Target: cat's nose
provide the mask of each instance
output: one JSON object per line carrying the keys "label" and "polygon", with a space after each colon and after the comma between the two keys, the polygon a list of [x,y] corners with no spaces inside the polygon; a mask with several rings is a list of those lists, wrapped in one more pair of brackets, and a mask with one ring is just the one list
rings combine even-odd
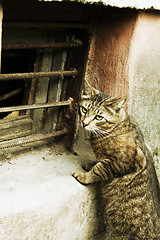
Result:
{"label": "cat's nose", "polygon": [[88,125],[88,124],[84,122],[82,122],[83,129],[84,128]]}

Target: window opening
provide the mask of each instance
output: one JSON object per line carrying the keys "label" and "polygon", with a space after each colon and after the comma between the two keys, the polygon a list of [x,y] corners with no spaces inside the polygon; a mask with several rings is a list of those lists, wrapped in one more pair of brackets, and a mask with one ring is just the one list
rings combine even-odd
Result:
{"label": "window opening", "polygon": [[[70,116],[70,110],[66,109],[72,109],[73,98],[78,99],[78,95],[82,79],[85,62],[85,54],[87,50],[88,39],[84,31],[73,29],[64,29],[53,31],[53,29],[34,29],[29,27],[20,32],[19,28],[14,30],[12,25],[12,32],[5,29],[3,36],[2,67],[2,72],[0,75],[0,87],[5,90],[0,93],[0,129],[1,133],[0,140],[0,149],[4,149],[50,138],[56,136],[67,134],[71,136],[70,131],[74,131],[73,128],[74,117]],[[71,128],[65,128],[64,118],[64,113],[71,122],[67,121]],[[18,117],[5,119],[11,114],[18,111]],[[82,38],[87,40],[84,44],[79,38],[79,31],[83,33]],[[18,33],[18,38],[15,38],[15,31]],[[73,93],[71,90],[70,86],[73,86]],[[39,37],[43,32],[43,38]],[[78,36],[75,37],[75,31]]]}
{"label": "window opening", "polygon": [[[28,95],[29,90],[31,81],[26,81],[22,78],[18,79],[14,80],[16,81],[8,80],[9,81],[1,80],[0,83],[0,106],[3,107],[15,106],[25,104],[27,103]],[[2,74],[21,73],[26,72],[33,71],[33,64],[35,56],[35,54],[33,50],[21,50],[18,49],[14,50],[3,50],[2,53],[2,65],[1,72]],[[1,112],[0,115],[0,119],[7,118],[7,116],[11,113],[9,112]],[[24,114],[24,112],[20,112],[22,113],[18,113],[19,115]]]}

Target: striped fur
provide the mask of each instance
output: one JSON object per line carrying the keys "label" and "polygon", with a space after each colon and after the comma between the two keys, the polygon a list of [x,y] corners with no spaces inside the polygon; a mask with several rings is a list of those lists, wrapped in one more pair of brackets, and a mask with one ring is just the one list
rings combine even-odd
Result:
{"label": "striped fur", "polygon": [[160,240],[160,194],[159,185],[153,163],[152,157],[146,145],[145,144],[143,136],[138,126],[127,113],[123,110],[124,99],[116,99],[103,94],[92,88],[89,95],[84,95],[80,103],[80,111],[82,126],[87,130],[91,132],[91,144],[94,152],[97,158],[97,163],[87,163],[83,166],[87,172],[85,173],[74,173],[73,176],[81,183],[85,185],[95,182],[101,181],[102,185],[106,215],[110,225],[114,239],[119,240]]}

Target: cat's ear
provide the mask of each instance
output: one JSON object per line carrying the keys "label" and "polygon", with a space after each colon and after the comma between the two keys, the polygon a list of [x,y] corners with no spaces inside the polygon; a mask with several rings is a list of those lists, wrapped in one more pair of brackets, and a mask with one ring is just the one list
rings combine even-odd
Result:
{"label": "cat's ear", "polygon": [[113,110],[116,112],[117,112],[122,108],[126,101],[126,98],[124,97],[122,98],[116,98],[112,101],[111,105]]}
{"label": "cat's ear", "polygon": [[81,98],[86,99],[93,99],[98,93],[99,95],[99,91],[91,86],[88,82],[89,81],[85,80],[83,85],[83,89],[81,94]]}
{"label": "cat's ear", "polygon": [[110,110],[116,113],[122,108],[126,101],[126,98],[124,97],[122,98],[112,98],[106,101],[104,105],[106,105],[104,106],[110,109]]}

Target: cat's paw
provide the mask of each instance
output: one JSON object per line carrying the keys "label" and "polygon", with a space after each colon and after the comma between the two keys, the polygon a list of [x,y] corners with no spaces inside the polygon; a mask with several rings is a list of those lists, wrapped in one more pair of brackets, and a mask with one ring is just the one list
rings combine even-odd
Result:
{"label": "cat's paw", "polygon": [[74,173],[72,176],[79,182],[84,185],[87,185],[91,183],[89,182],[86,174],[84,173],[76,172],[78,173]]}
{"label": "cat's paw", "polygon": [[86,171],[90,171],[92,168],[96,163],[94,162],[87,162],[82,164],[82,168]]}

